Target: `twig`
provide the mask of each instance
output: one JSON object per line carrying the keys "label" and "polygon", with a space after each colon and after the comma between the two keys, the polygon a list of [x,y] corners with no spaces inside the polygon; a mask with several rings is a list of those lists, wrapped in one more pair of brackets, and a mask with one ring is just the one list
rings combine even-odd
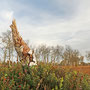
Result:
{"label": "twig", "polygon": [[38,84],[36,90],[38,90],[43,80],[43,77]]}

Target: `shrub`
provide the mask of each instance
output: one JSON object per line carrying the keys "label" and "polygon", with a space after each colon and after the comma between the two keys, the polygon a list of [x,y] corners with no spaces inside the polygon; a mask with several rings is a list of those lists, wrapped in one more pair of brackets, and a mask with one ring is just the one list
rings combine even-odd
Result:
{"label": "shrub", "polygon": [[59,66],[58,65],[54,66],[51,64],[50,63],[46,64],[42,63],[42,62],[40,63],[36,66],[28,67],[27,65],[23,66],[19,63],[11,63],[10,67],[8,63],[9,62],[0,64],[0,89],[3,90],[30,90],[28,89],[33,90],[37,90],[35,89],[40,90],[81,90],[79,89],[85,90],[89,90],[90,88],[90,75],[83,74],[77,71],[70,69],[63,68]]}

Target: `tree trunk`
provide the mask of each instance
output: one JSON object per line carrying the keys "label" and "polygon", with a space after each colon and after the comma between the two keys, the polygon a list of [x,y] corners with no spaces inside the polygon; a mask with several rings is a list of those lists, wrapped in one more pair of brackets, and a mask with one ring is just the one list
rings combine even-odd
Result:
{"label": "tree trunk", "polygon": [[30,50],[30,49],[27,45],[19,34],[19,32],[18,32],[15,20],[13,20],[12,23],[12,25],[10,26],[12,30],[12,36],[15,49],[19,57],[19,60],[22,61],[23,64],[27,63],[28,57],[24,55],[28,55],[27,54]]}
{"label": "tree trunk", "polygon": [[7,49],[5,47],[4,56],[4,63],[6,61]]}

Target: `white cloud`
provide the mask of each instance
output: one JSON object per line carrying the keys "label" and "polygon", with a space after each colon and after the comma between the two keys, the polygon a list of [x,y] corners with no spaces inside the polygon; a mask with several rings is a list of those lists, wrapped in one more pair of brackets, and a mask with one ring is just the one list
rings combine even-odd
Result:
{"label": "white cloud", "polygon": [[4,11],[0,12],[0,18],[4,19],[5,20],[11,20],[13,17],[13,11]]}
{"label": "white cloud", "polygon": [[4,32],[9,29],[11,29],[9,27],[13,18],[13,11],[3,10],[0,12],[0,33]]}
{"label": "white cloud", "polygon": [[[38,20],[38,18],[35,19],[35,16],[29,15],[21,17],[16,17],[18,28],[18,29],[20,33],[24,39],[30,39],[30,44],[32,43],[37,45],[40,44],[45,43],[49,45],[54,45],[59,44],[63,45],[68,44],[72,46],[74,48],[76,48],[80,50],[89,50],[89,46],[90,44],[89,40],[90,36],[90,4],[90,0],[73,0],[75,1],[69,0],[69,1],[67,0],[61,1],[63,0],[56,0],[56,5],[58,2],[58,8],[60,8],[62,7],[59,7],[59,3],[63,2],[62,3],[62,5],[66,5],[67,4],[69,11],[70,6],[72,8],[74,8],[71,11],[69,18],[61,17],[53,15],[49,12],[39,11],[38,9],[32,8],[32,10],[30,6],[30,10],[32,14],[34,11],[34,15],[42,17]],[[13,17],[13,10],[9,11],[10,10],[5,10],[0,12],[0,18],[2,21],[0,21],[0,31],[2,27],[3,30],[6,30],[9,26]],[[23,8],[20,7],[20,10],[18,10],[19,7],[17,6],[17,11],[14,7],[16,13],[15,14]],[[6,22],[5,22],[2,20],[6,20]],[[55,0],[52,1],[55,2]],[[32,23],[35,22],[37,23]],[[67,1],[67,3],[65,2]],[[23,5],[19,5],[21,6]]]}
{"label": "white cloud", "polygon": [[[87,0],[83,0],[79,2],[79,4],[78,8],[76,8],[75,14],[71,17],[73,18],[68,19],[64,19],[58,18],[58,21],[56,17],[56,21],[53,15],[52,16],[48,15],[49,16],[53,19],[45,19],[43,22],[45,23],[38,26],[36,24],[36,26],[28,24],[26,26],[24,25],[22,30],[25,30],[30,33],[28,33],[22,36],[29,38],[28,37],[30,36],[31,42],[38,44],[46,43],[51,45],[52,43],[52,45],[61,44],[68,44],[72,46],[74,48],[76,48],[80,50],[86,50],[88,49],[89,51],[89,39],[87,38],[90,38],[90,24],[89,26],[90,20],[90,4],[89,6],[90,1],[89,0],[85,1]],[[60,36],[58,35],[57,37],[57,33],[61,35]],[[42,16],[46,18],[48,16]],[[68,39],[70,40],[67,40]]]}

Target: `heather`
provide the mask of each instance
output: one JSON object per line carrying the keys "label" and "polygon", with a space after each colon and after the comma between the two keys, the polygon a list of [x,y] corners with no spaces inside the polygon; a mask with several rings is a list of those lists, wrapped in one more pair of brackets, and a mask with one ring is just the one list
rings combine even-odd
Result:
{"label": "heather", "polygon": [[[38,65],[34,66],[32,66],[28,67],[27,65],[23,66],[22,65],[20,62],[16,63],[15,62],[11,62],[9,63],[8,61],[3,63],[0,63],[0,89],[3,90],[89,90],[90,88],[90,75],[79,71],[77,70],[73,70],[75,69],[67,67],[62,67],[62,66],[55,64],[57,65],[50,64],[52,63],[47,63],[39,62]],[[85,67],[84,65],[83,68]],[[90,66],[89,67],[90,69]]]}

